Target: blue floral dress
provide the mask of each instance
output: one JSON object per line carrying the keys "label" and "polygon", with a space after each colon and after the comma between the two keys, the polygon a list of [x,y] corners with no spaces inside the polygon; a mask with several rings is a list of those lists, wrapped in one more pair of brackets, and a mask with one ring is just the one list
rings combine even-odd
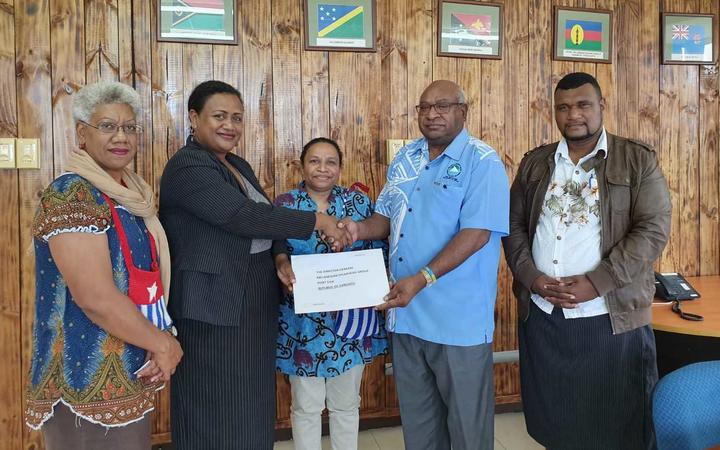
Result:
{"label": "blue floral dress", "polygon": [[[357,365],[371,362],[374,357],[387,352],[387,338],[382,318],[380,318],[380,331],[375,335],[359,339],[346,339],[335,334],[335,313],[331,312],[300,314],[295,314],[292,294],[287,294],[280,303],[279,331],[276,354],[278,371],[290,375],[313,377],[335,377]],[[362,220],[371,216],[374,208],[368,196],[354,186],[349,189],[338,186],[334,187],[328,200],[329,204],[326,214],[341,218],[350,217],[354,220]],[[303,181],[299,188],[278,196],[275,201],[275,205],[298,210],[317,211],[317,206],[305,189]],[[291,239],[287,241],[289,254],[296,255],[328,253],[330,251],[325,243],[319,239],[316,231],[308,240]],[[352,250],[381,248],[386,252],[387,244],[383,241],[358,241],[352,246]]]}

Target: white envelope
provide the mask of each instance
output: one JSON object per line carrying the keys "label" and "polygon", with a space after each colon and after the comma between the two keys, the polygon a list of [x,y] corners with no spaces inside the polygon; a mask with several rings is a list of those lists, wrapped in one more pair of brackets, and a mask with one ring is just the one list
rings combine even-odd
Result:
{"label": "white envelope", "polygon": [[293,289],[296,314],[315,312],[323,312],[375,306],[383,303],[383,297],[390,291],[382,251],[379,249],[335,253],[291,256],[291,261],[296,281]]}

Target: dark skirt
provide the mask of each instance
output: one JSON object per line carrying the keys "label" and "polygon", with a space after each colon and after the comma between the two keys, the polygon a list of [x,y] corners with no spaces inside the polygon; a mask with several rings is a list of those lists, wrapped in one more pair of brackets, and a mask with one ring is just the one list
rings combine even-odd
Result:
{"label": "dark skirt", "polygon": [[151,450],[151,426],[149,414],[137,421],[124,426],[108,427],[91,422],[76,415],[68,406],[61,402],[56,405],[52,417],[42,426],[42,431],[46,450],[93,450],[97,449],[110,450]]}
{"label": "dark skirt", "polygon": [[654,336],[650,327],[646,326],[621,334],[613,335],[608,315],[577,319],[565,319],[560,308],[554,308],[551,315],[546,314],[531,301],[529,319],[519,325],[519,344],[522,400],[528,433],[541,444],[550,449],[617,450],[655,448],[651,411],[652,390],[658,379]]}
{"label": "dark skirt", "polygon": [[274,265],[269,251],[250,256],[246,295],[242,300],[244,309],[241,323],[235,327],[220,326],[198,321],[183,319],[176,324],[179,340],[184,352],[184,357],[172,379],[171,394],[171,412],[172,440],[177,450],[216,449],[272,449],[274,440],[275,408],[275,344],[277,333],[277,319],[280,291]]}

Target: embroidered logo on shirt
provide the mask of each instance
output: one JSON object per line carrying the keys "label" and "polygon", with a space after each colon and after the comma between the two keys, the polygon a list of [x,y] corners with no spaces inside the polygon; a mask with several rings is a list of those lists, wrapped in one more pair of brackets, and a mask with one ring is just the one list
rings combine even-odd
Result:
{"label": "embroidered logo on shirt", "polygon": [[448,167],[446,172],[448,176],[453,178],[458,176],[462,171],[461,165],[458,163],[454,163],[449,166]]}

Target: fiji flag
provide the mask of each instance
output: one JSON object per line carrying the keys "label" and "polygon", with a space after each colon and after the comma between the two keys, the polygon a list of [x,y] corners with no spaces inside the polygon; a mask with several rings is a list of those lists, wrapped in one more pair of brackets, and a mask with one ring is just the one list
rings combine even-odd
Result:
{"label": "fiji flag", "polygon": [[345,5],[319,4],[317,17],[318,25],[318,37],[323,38],[356,39],[362,39],[364,36],[364,10],[363,6]]}
{"label": "fiji flag", "polygon": [[672,25],[672,33],[671,37],[672,43],[672,53],[678,55],[682,54],[691,55],[704,55],[705,47],[704,27],[696,25],[691,26],[685,25]]}
{"label": "fiji flag", "polygon": [[565,48],[575,50],[602,51],[602,23],[600,22],[581,20],[567,20],[565,28]]}

